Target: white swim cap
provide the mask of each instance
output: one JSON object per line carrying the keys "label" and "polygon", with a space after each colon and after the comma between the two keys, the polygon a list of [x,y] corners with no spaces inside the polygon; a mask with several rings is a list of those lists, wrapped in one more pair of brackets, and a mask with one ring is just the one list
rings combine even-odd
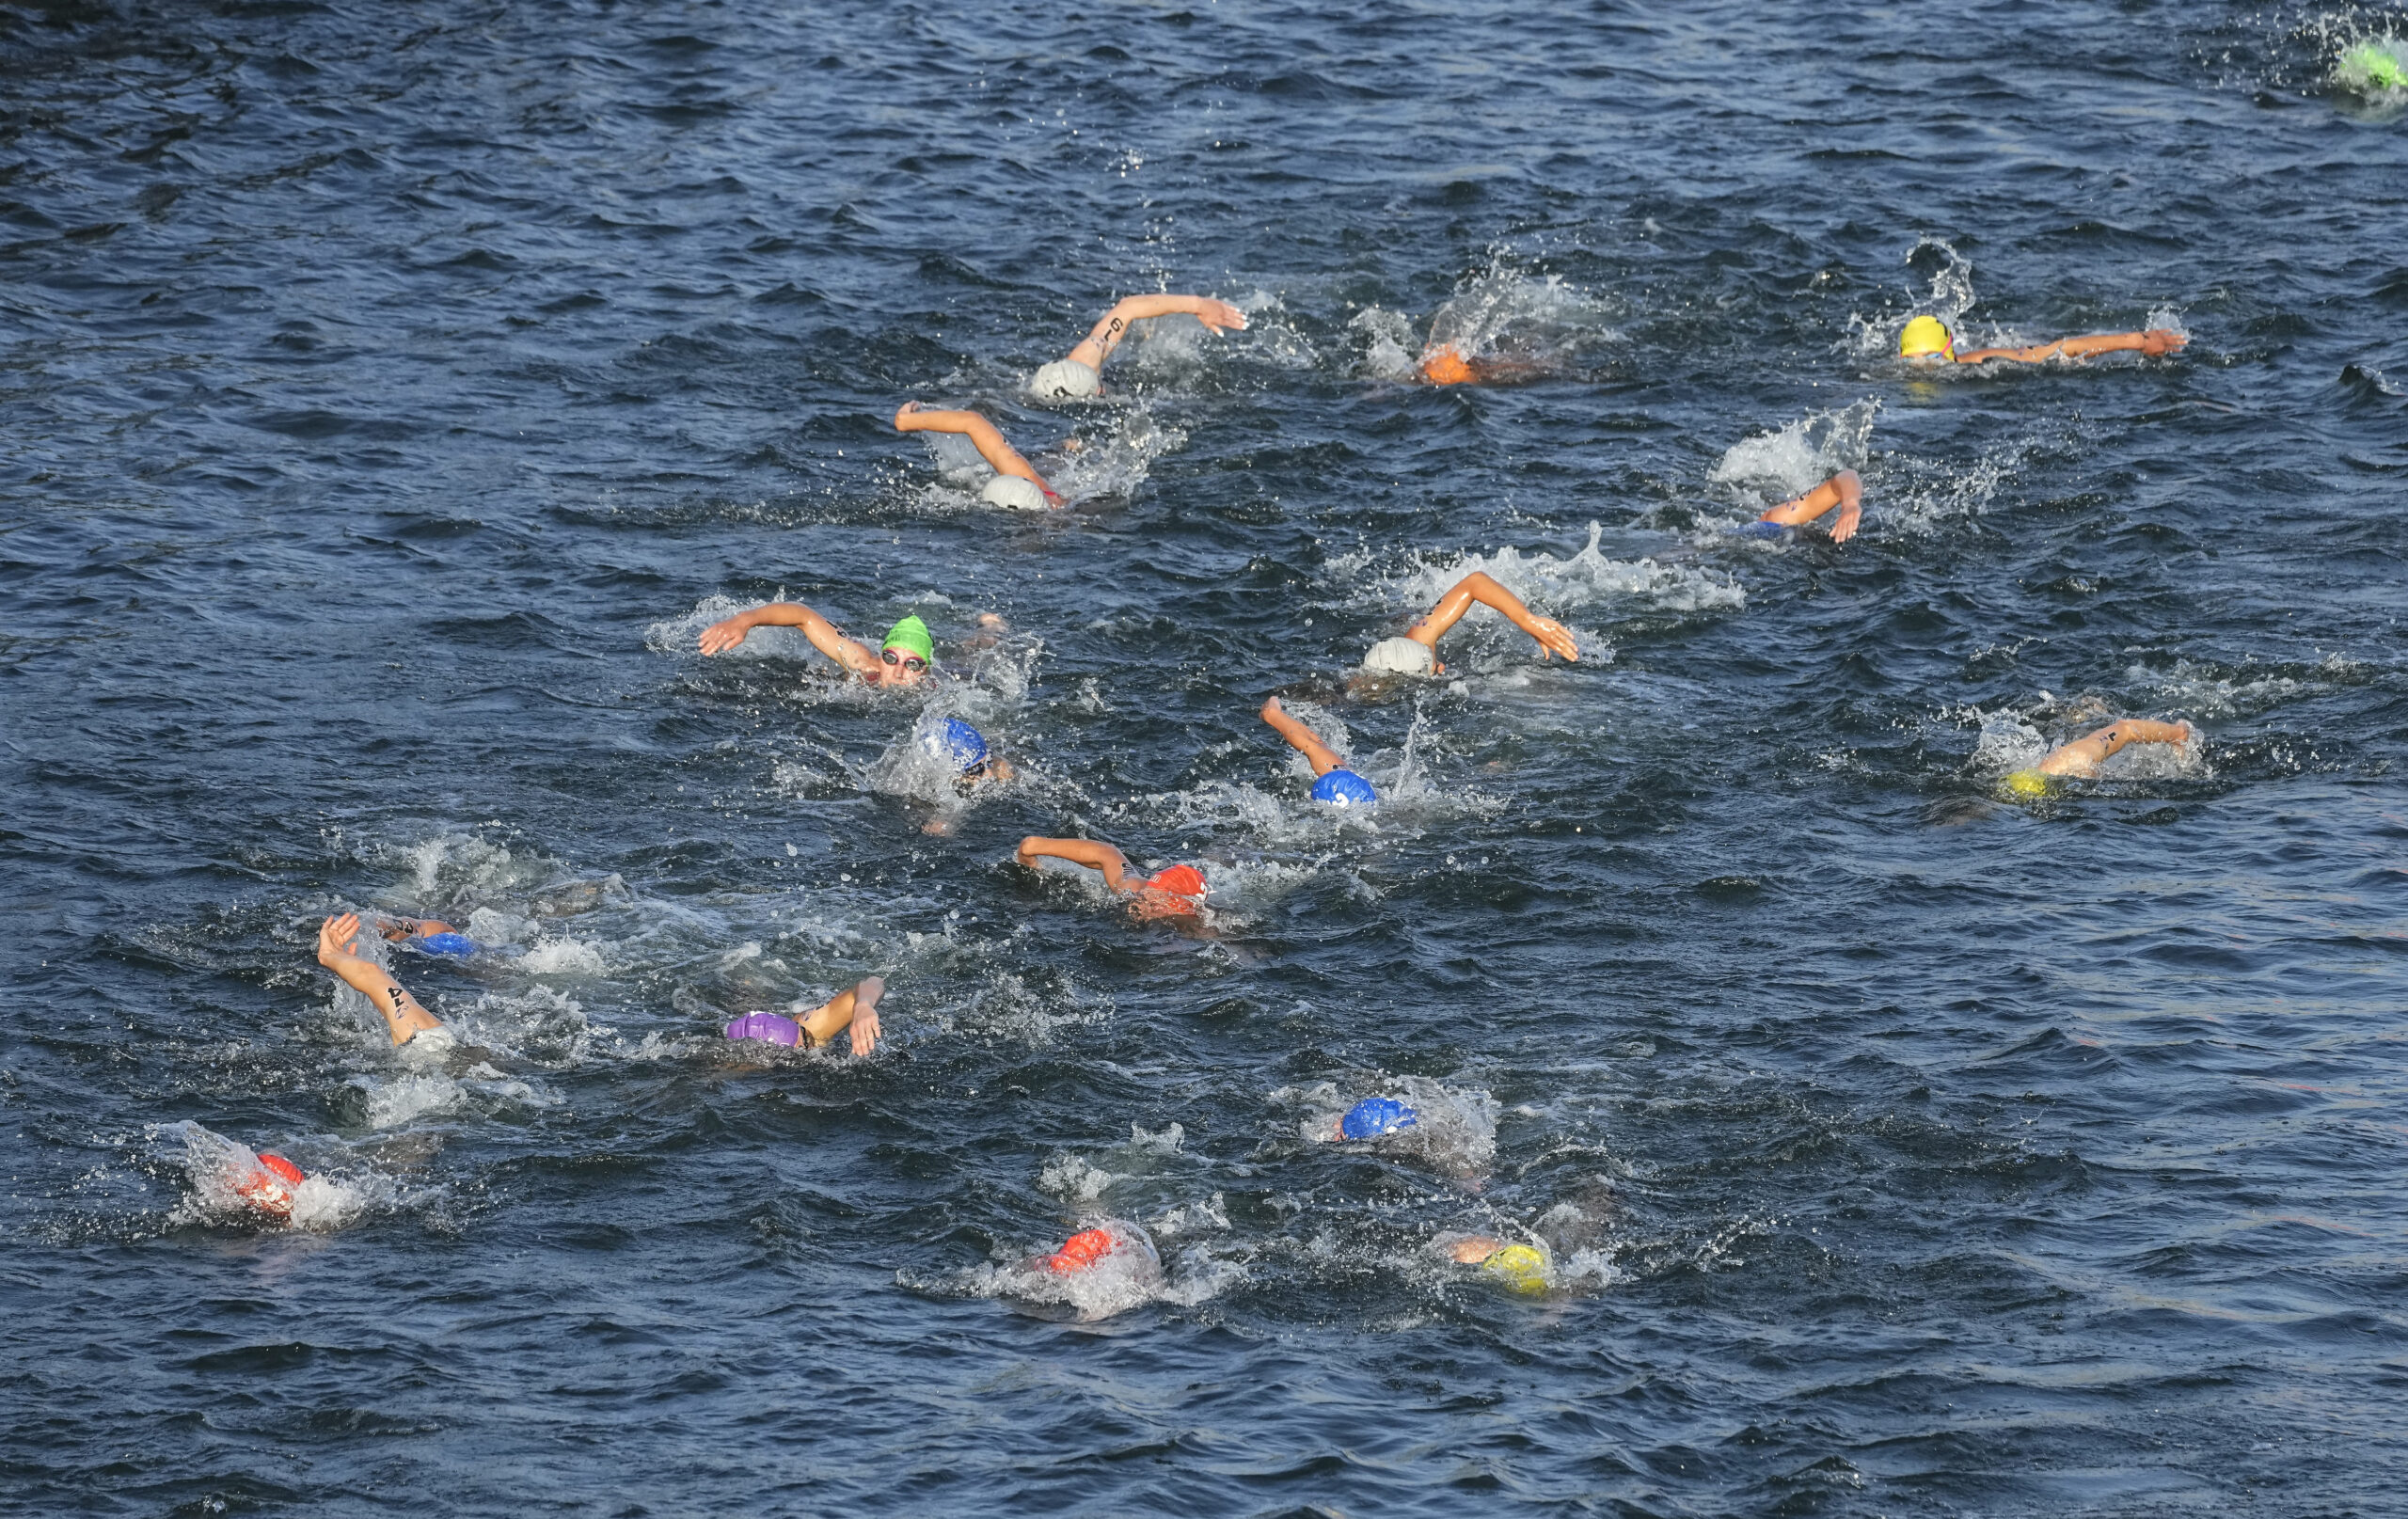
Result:
{"label": "white swim cap", "polygon": [[1048,499],[1040,487],[1022,477],[997,474],[981,491],[981,498],[989,503],[1018,511],[1044,511],[1049,509]]}
{"label": "white swim cap", "polygon": [[1066,358],[1043,365],[1033,375],[1029,385],[1030,393],[1047,400],[1085,398],[1095,394],[1100,388],[1098,372],[1095,369],[1080,361]]}
{"label": "white swim cap", "polygon": [[1373,645],[1364,657],[1363,669],[1371,672],[1429,675],[1434,672],[1435,664],[1434,654],[1429,645],[1406,637],[1393,637]]}

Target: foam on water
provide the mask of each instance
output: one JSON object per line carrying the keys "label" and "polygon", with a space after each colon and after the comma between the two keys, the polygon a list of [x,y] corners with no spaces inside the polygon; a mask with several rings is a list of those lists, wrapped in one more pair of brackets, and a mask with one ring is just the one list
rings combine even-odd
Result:
{"label": "foam on water", "polygon": [[[1862,468],[1869,457],[1869,439],[1881,404],[1877,398],[1868,397],[1844,407],[1813,413],[1772,433],[1757,435],[1729,447],[1709,476],[1713,482],[1732,487],[1744,504],[1754,499],[1769,506],[1803,494],[1845,468]],[[1760,505],[1747,511],[1751,517],[1761,511]]]}
{"label": "foam on water", "polygon": [[[1475,571],[1487,573],[1534,609],[1560,617],[1584,608],[1605,608],[1617,616],[1736,612],[1747,605],[1746,590],[1727,573],[1700,565],[1644,558],[1632,562],[1609,559],[1601,551],[1602,525],[1592,520],[1584,546],[1563,559],[1543,552],[1525,554],[1509,545],[1486,555],[1469,549],[1451,556],[1424,556],[1404,571],[1363,584],[1357,596],[1425,610],[1464,577]],[[1535,657],[1536,650],[1527,637],[1493,611],[1476,605],[1450,639],[1475,631],[1483,646],[1498,639]],[[1576,628],[1584,661],[1611,657],[1611,644],[1604,637]]]}
{"label": "foam on water", "polygon": [[[189,1192],[169,1216],[170,1227],[185,1223],[333,1231],[356,1221],[373,1203],[390,1200],[391,1186],[351,1176],[332,1174],[305,1163],[306,1180],[292,1189],[290,1219],[279,1219],[250,1204],[236,1189],[239,1182],[261,1170],[257,1152],[192,1120],[151,1127],[150,1141],[166,1148],[183,1173]],[[304,1149],[309,1160],[317,1160],[315,1146]]]}

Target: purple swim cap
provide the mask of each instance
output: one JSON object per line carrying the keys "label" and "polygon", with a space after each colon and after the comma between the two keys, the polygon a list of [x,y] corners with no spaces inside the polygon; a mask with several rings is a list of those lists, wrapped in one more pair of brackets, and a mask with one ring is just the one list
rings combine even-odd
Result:
{"label": "purple swim cap", "polygon": [[731,1040],[758,1039],[794,1047],[800,1041],[801,1032],[800,1025],[794,1021],[773,1013],[753,1012],[725,1025],[725,1035]]}

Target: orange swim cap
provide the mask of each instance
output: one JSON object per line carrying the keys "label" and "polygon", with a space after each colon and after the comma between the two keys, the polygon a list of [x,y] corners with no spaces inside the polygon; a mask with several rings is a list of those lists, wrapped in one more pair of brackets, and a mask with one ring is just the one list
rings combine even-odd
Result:
{"label": "orange swim cap", "polygon": [[1186,864],[1177,864],[1158,872],[1145,883],[1148,888],[1188,897],[1202,897],[1207,893],[1207,883],[1201,872],[1196,867]]}
{"label": "orange swim cap", "polygon": [[290,1216],[293,1201],[289,1187],[298,1186],[307,1179],[305,1174],[290,1161],[272,1152],[259,1155],[260,1166],[238,1179],[234,1184],[234,1191],[247,1202],[262,1210],[279,1217]]}
{"label": "orange swim cap", "polygon": [[1431,382],[1441,386],[1468,383],[1477,379],[1472,367],[1452,345],[1439,345],[1425,352],[1420,366],[1423,376]]}
{"label": "orange swim cap", "polygon": [[1109,1231],[1100,1228],[1090,1228],[1072,1235],[1047,1262],[1047,1270],[1058,1274],[1065,1274],[1089,1268],[1113,1252],[1117,1242]]}

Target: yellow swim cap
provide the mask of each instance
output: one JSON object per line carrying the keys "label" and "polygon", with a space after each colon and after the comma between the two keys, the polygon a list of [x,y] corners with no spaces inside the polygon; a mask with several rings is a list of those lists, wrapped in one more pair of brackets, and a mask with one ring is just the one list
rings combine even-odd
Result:
{"label": "yellow swim cap", "polygon": [[1907,324],[1901,335],[1899,350],[1901,356],[1912,358],[1937,354],[1954,359],[1953,340],[1944,325],[1935,317],[1926,314],[1916,316]]}
{"label": "yellow swim cap", "polygon": [[2014,798],[2028,799],[2046,796],[2050,788],[2049,777],[2036,769],[2025,769],[2010,773],[2003,779],[2002,785]]}
{"label": "yellow swim cap", "polygon": [[1546,1259],[1541,1252],[1527,1244],[1507,1244],[1493,1252],[1481,1265],[1481,1270],[1497,1277],[1510,1290],[1522,1295],[1541,1295],[1549,1286]]}

